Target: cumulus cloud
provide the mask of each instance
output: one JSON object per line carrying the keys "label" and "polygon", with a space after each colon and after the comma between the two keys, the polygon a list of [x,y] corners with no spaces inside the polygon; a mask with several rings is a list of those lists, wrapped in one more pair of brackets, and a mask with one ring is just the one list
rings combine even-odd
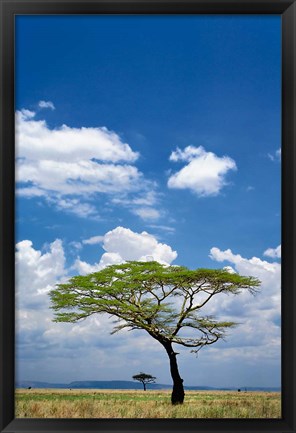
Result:
{"label": "cumulus cloud", "polygon": [[[16,112],[16,154],[17,158],[16,171],[16,179],[18,183],[17,194],[26,198],[39,197],[44,197],[47,202],[54,205],[58,210],[74,213],[79,216],[94,217],[98,215],[98,210],[94,204],[89,202],[101,194],[114,198],[126,195],[138,195],[133,203],[129,196],[132,212],[146,202],[150,206],[156,184],[144,178],[143,174],[133,165],[139,156],[138,152],[133,151],[129,145],[123,142],[119,136],[105,127],[85,127],[77,128],[64,125],[53,130],[47,125],[45,120],[36,120],[36,113],[25,109]],[[153,207],[147,215],[150,220],[153,212]],[[49,106],[50,102],[41,101],[43,106]],[[137,214],[145,216],[141,210]]]}
{"label": "cumulus cloud", "polygon": [[23,120],[28,119],[26,120],[31,119],[35,117],[36,113],[30,110],[26,109],[22,109],[19,113],[18,111],[18,117]]}
{"label": "cumulus cloud", "polygon": [[[53,314],[50,306],[49,291],[54,288],[57,283],[65,281],[70,273],[65,264],[65,255],[62,241],[57,239],[42,250],[35,249],[31,240],[24,240],[16,244],[16,340],[17,372],[27,379],[33,379],[39,374],[36,370],[37,364],[44,375],[47,370],[48,356],[51,360],[51,366],[52,374],[59,374],[55,371],[56,365],[55,361],[58,356],[67,357],[71,351],[76,349],[81,355],[91,338],[96,333],[100,322],[92,319],[82,327],[72,327],[66,324],[53,324]],[[42,376],[41,380],[47,380],[46,376]],[[96,340],[93,337],[93,346]],[[30,365],[34,365],[32,371]],[[106,328],[111,325],[107,323]]]}
{"label": "cumulus cloud", "polygon": [[236,273],[234,269],[232,268],[234,267],[229,266],[225,266],[223,269],[230,273],[231,274],[232,274]]}
{"label": "cumulus cloud", "polygon": [[189,146],[182,150],[178,148],[170,155],[170,161],[177,162],[185,162],[189,163],[180,170],[169,177],[168,182],[168,187],[175,189],[188,189],[199,196],[216,196],[227,183],[225,177],[230,170],[236,170],[237,168],[234,160],[227,156],[219,157],[212,152],[208,152],[201,146],[197,147]]}
{"label": "cumulus cloud", "polygon": [[77,271],[80,275],[85,275],[99,271],[101,269],[103,269],[98,265],[100,264],[90,264],[82,260],[79,259],[81,258],[77,258],[72,268],[73,269]]}
{"label": "cumulus cloud", "polygon": [[38,359],[43,350],[49,350],[52,348],[45,336],[45,332],[53,326],[48,293],[58,282],[62,282],[67,278],[68,272],[66,268],[66,261],[62,241],[58,239],[45,247],[44,251],[38,250],[34,248],[32,241],[28,240],[24,240],[16,244],[15,264],[16,276],[16,355],[19,362],[17,365],[17,370],[22,369],[26,359],[29,359],[29,365],[32,359]]}
{"label": "cumulus cloud", "polygon": [[47,101],[41,100],[40,102],[39,100],[38,106],[41,108],[48,108],[52,110],[55,110],[55,106],[54,105],[51,101]]}
{"label": "cumulus cloud", "polygon": [[[16,264],[16,358],[17,361],[16,368],[17,379],[21,373],[23,378],[27,379],[34,378],[34,372],[38,363],[44,363],[47,358],[46,354],[59,347],[57,343],[53,344],[46,338],[45,333],[53,327],[52,318],[52,312],[50,308],[48,292],[54,288],[55,284],[64,280],[67,275],[67,271],[65,267],[65,256],[61,240],[57,239],[43,251],[35,249],[31,240],[24,240],[16,244],[16,252],[15,256]],[[42,365],[38,366],[42,371]]]}
{"label": "cumulus cloud", "polygon": [[176,251],[173,251],[171,247],[165,244],[158,242],[155,237],[145,231],[138,233],[126,228],[118,227],[113,230],[109,231],[104,237],[103,247],[107,253],[114,252],[118,253],[125,260],[145,260],[147,256],[153,256],[154,260],[161,262],[159,263],[169,264],[176,259],[177,255]]}
{"label": "cumulus cloud", "polygon": [[264,253],[265,256],[273,258],[281,258],[281,245],[279,245],[279,246],[273,249],[274,248],[268,248]]}
{"label": "cumulus cloud", "polygon": [[[210,257],[214,260],[220,262],[227,261],[235,265],[238,272],[255,272],[255,276],[260,277],[258,274],[264,274],[264,272],[268,272],[272,275],[277,274],[280,269],[280,264],[276,263],[272,263],[262,260],[257,257],[252,257],[251,259],[247,259],[238,254],[235,254],[229,249],[223,251],[216,247],[213,247],[210,251]],[[252,275],[252,273],[249,274]]]}
{"label": "cumulus cloud", "polygon": [[50,129],[44,120],[35,120],[36,114],[27,110],[16,111],[16,129],[17,153],[18,157],[33,160],[73,162],[84,160],[91,160],[106,161],[115,163],[120,161],[129,162],[137,161],[138,153],[133,151],[127,143],[123,143],[120,137],[114,132],[109,130],[105,127],[90,127],[74,128],[64,125],[57,129]]}
{"label": "cumulus cloud", "polygon": [[[16,332],[17,379],[67,382],[73,380],[86,380],[95,379],[99,380],[128,378],[147,364],[147,344],[151,353],[159,354],[159,345],[142,331],[131,333],[124,331],[110,339],[110,333],[114,326],[114,320],[107,315],[93,316],[78,324],[54,323],[48,292],[58,283],[66,280],[73,270],[65,267],[65,256],[62,242],[58,239],[41,250],[36,250],[30,240],[21,241],[16,246],[17,291]],[[145,232],[137,233],[120,226],[104,235],[103,242],[105,251],[98,265],[91,265],[85,262],[78,263],[81,273],[93,272],[113,263],[119,263],[124,260],[146,258],[146,254],[154,254],[155,258],[159,257],[166,261],[173,260],[177,254],[167,245],[158,243],[155,238]],[[160,366],[161,362],[156,355],[149,360],[149,368]],[[92,237],[89,243],[96,242],[99,237]],[[67,362],[71,357],[71,365]],[[121,370],[125,372],[123,377]],[[85,356],[87,350],[87,361]]]}
{"label": "cumulus cloud", "polygon": [[[221,262],[228,262],[232,264],[235,271],[242,275],[257,277],[261,282],[260,291],[253,297],[247,291],[236,297],[222,297],[214,299],[209,307],[208,312],[212,314],[221,314],[234,320],[242,325],[231,332],[231,336],[227,340],[228,342],[227,347],[243,347],[260,346],[260,350],[255,353],[257,361],[260,353],[265,352],[265,356],[279,361],[281,340],[280,324],[281,310],[281,265],[277,262],[268,262],[257,257],[253,257],[249,259],[243,257],[239,254],[235,254],[229,249],[223,251],[214,246],[210,251],[210,256],[214,261]],[[256,352],[252,349],[253,354]]]}
{"label": "cumulus cloud", "polygon": [[64,278],[66,274],[65,265],[65,256],[61,240],[57,239],[49,245],[43,254],[42,251],[34,249],[33,244],[30,240],[24,240],[16,244],[16,295],[18,300],[21,300],[21,304],[27,306],[32,306],[41,305],[45,299],[43,295],[48,293],[60,279]]}
{"label": "cumulus cloud", "polygon": [[87,195],[98,192],[116,192],[134,189],[133,182],[140,181],[141,176],[136,167],[128,164],[115,164],[121,161],[126,162],[134,162],[139,155],[131,150],[129,145],[122,142],[117,134],[104,128],[71,128],[65,125],[58,129],[49,129],[44,120],[38,121],[34,119],[34,113],[27,114],[25,109],[16,113],[16,143],[17,165],[17,181],[25,184],[22,194],[26,188],[28,196],[32,188],[34,196],[38,190],[39,194],[47,195],[53,192],[63,195],[72,194]]}
{"label": "cumulus cloud", "polygon": [[133,260],[142,261],[146,261],[152,258],[160,263],[169,264],[177,258],[177,252],[172,250],[170,246],[166,244],[158,242],[154,236],[144,231],[140,233],[137,233],[127,228],[121,227],[120,226],[108,232],[103,237],[99,236],[92,237],[87,243],[96,243],[97,239],[99,239],[105,252],[102,256],[97,264],[92,265],[79,259],[76,260],[74,267],[80,274],[85,274],[97,271],[109,265]]}
{"label": "cumulus cloud", "polygon": [[[88,380],[127,379],[136,371],[152,368],[163,383],[170,383],[170,379],[167,356],[157,343],[142,331],[129,332],[124,331],[110,338],[110,332],[113,327],[113,320],[105,315],[93,316],[78,324],[52,323],[52,312],[49,308],[48,292],[58,281],[64,281],[72,271],[66,268],[64,251],[62,242],[58,239],[41,250],[35,249],[30,239],[18,242],[16,250],[17,290],[17,378],[58,382],[69,382],[73,380]],[[242,381],[248,376],[248,371],[252,373],[246,385],[270,384],[270,371],[277,375],[280,355],[280,329],[278,324],[280,305],[280,263],[270,263],[255,257],[248,259],[233,253],[230,249],[223,251],[216,247],[211,250],[211,258],[220,263],[227,261],[233,266],[226,266],[230,272],[256,276],[262,280],[262,291],[254,297],[247,293],[236,297],[226,296],[214,300],[206,313],[236,320],[242,324],[231,331],[226,342],[222,341],[200,352],[198,360],[187,351],[180,348],[180,367],[186,384],[214,384],[225,382],[225,386],[234,385],[234,380]],[[104,235],[87,239],[95,243],[100,239],[105,251],[97,265],[80,262],[81,273],[88,273],[113,263],[119,263],[126,260],[147,260],[160,258],[163,262],[170,263],[176,258],[177,254],[169,245],[161,244],[151,235],[145,232],[137,233],[127,228],[117,227]],[[219,376],[215,376],[218,361],[220,367]],[[238,364],[241,368],[237,371],[232,372]],[[221,371],[224,371],[225,379],[221,379]],[[147,347],[152,355],[147,358]]]}

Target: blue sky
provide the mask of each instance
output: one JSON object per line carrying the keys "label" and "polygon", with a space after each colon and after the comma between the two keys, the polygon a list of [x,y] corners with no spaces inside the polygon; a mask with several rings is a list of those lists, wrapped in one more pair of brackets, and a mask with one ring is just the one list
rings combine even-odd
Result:
{"label": "blue sky", "polygon": [[[227,341],[201,351],[198,358],[183,350],[178,361],[186,384],[225,386],[280,386],[280,137],[281,63],[280,16],[17,16],[16,21],[16,103],[17,205],[16,220],[17,324],[17,378],[55,382],[77,380],[129,379],[140,370],[156,375],[159,382],[170,383],[168,363],[160,347],[142,333],[129,333],[111,337],[112,322],[106,317],[91,318],[79,325],[53,324],[47,292],[57,283],[76,273],[87,273],[124,260],[139,260],[151,256],[163,263],[184,265],[190,268],[231,266],[234,271],[261,278],[262,292],[255,297],[243,294],[239,299],[219,299],[209,306],[209,313],[224,317],[244,319],[242,325],[232,332]],[[151,360],[146,355],[147,344],[151,345]]]}

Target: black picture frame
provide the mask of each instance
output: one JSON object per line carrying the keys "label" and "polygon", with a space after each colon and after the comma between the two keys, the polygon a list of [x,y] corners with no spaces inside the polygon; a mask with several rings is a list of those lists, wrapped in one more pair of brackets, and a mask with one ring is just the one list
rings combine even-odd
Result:
{"label": "black picture frame", "polygon": [[[142,432],[179,431],[210,432],[269,432],[296,432],[296,416],[295,393],[296,388],[295,323],[296,258],[295,254],[296,238],[295,222],[296,218],[296,202],[295,198],[296,186],[296,82],[295,78],[296,66],[296,7],[295,0],[164,0],[85,0],[0,0],[1,24],[1,108],[0,127],[1,135],[0,158],[1,170],[0,185],[1,197],[0,210],[1,214],[0,237],[0,285],[1,291],[0,314],[1,325],[0,330],[0,430],[7,433],[18,432],[85,432],[89,431],[104,432]],[[15,186],[14,169],[14,17],[20,14],[189,14],[280,14],[282,21],[282,292],[282,310],[283,314],[282,329],[282,419],[276,419],[159,419],[116,419],[112,420],[98,419],[14,419],[14,373],[15,363],[14,352],[15,318],[14,304],[15,300],[14,257],[14,194]]]}

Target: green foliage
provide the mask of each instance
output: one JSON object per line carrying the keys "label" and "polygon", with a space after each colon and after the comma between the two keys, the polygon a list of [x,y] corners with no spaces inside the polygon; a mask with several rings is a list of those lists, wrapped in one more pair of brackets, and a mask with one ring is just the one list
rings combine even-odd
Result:
{"label": "green foliage", "polygon": [[223,269],[202,269],[190,270],[186,267],[176,266],[166,266],[154,261],[148,262],[141,262],[132,261],[122,264],[109,266],[102,270],[85,276],[76,276],[71,278],[68,283],[57,285],[56,289],[50,292],[52,307],[55,312],[55,322],[76,322],[86,318],[93,314],[105,313],[117,318],[117,324],[114,329],[113,333],[125,328],[146,330],[151,336],[163,344],[167,342],[174,343],[193,348],[200,348],[206,345],[211,344],[224,337],[227,329],[237,325],[233,322],[227,321],[217,321],[213,316],[201,316],[201,309],[216,295],[225,294],[239,295],[243,289],[255,294],[260,284],[259,280],[253,277],[230,273]]}
{"label": "green foliage", "polygon": [[131,377],[135,380],[142,381],[148,383],[155,382],[156,377],[153,377],[152,375],[141,372],[141,373],[138,374]]}
{"label": "green foliage", "polygon": [[140,373],[136,375],[132,376],[133,379],[140,382],[144,385],[144,389],[146,389],[146,387],[145,385],[149,383],[155,383],[156,377],[152,376],[152,375],[141,372],[142,373]]}

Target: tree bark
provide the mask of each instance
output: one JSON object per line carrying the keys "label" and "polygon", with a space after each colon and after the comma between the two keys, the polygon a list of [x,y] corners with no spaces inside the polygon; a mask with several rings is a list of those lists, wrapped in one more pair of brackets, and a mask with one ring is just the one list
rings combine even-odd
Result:
{"label": "tree bark", "polygon": [[173,382],[173,389],[171,397],[171,401],[173,405],[178,404],[183,404],[184,400],[185,393],[184,392],[183,380],[180,376],[178,368],[176,354],[173,349],[172,346],[171,342],[167,343],[162,343],[166,350],[169,357],[170,363],[170,367],[171,375]]}

